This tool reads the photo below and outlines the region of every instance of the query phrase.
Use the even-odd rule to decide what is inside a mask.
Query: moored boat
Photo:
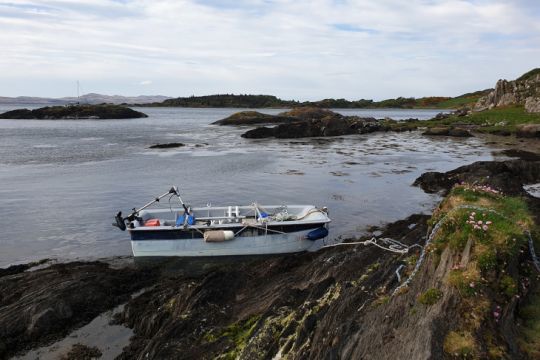
[[[293,253],[307,250],[313,246],[315,240],[325,238],[328,234],[329,217],[325,208],[320,209],[310,205],[260,205],[255,203],[248,205],[189,207],[184,204],[176,187],[167,192],[124,218],[119,212],[114,225],[130,233],[133,255],[137,257],[144,256],[178,256],[182,257],[254,255]],[[149,209],[150,206],[166,196],[176,196],[180,201],[181,207],[157,208]]]

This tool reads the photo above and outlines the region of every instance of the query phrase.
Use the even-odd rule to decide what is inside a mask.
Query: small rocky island
[[[141,118],[148,117],[143,113],[124,106],[104,104],[98,105],[86,105],[76,105],[58,106],[44,107],[32,110],[26,109],[17,109],[0,114],[0,119],[28,119],[51,120],[84,119],[118,119]]]

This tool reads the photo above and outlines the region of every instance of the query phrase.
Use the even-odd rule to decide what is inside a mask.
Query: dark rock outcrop
[[[147,115],[124,106],[116,105],[70,105],[66,106],[59,106],[45,107],[33,110],[23,109],[19,109],[6,112],[0,115],[0,119],[43,119],[48,120],[83,119],[117,119],[140,118],[147,117]]]
[[[316,120],[299,121],[287,124],[281,124],[275,127],[271,128],[266,127],[253,129],[248,131],[241,136],[245,138],[265,138],[269,137],[284,138],[324,137],[338,136],[343,135],[372,133],[373,132],[387,130],[387,128],[379,122],[371,118],[345,117],[328,117]]]
[[[388,126],[373,118],[362,118],[355,116],[345,116],[328,110],[316,108],[299,108],[280,114],[290,119],[291,117],[296,120],[280,124],[272,128],[266,127],[261,127],[248,131],[241,136],[245,138],[265,138],[269,137],[284,138],[325,137],[369,133],[377,131],[388,130]]]
[[[182,143],[165,143],[163,144],[156,144],[149,147],[149,149],[163,149],[174,148],[183,147],[186,145]]]
[[[524,194],[523,185],[536,183],[540,182],[540,161],[528,161],[520,159],[499,162],[491,161],[481,161],[452,170],[445,173],[435,172],[428,172],[423,174],[415,180],[413,185],[421,187],[425,192],[432,193],[443,191],[446,192],[450,190],[453,185],[463,182],[474,184],[488,185],[507,194]]]
[[[529,112],[540,111],[540,69],[534,69],[515,80],[511,81],[503,80],[499,80],[496,85],[495,89],[486,96],[480,98],[474,107],[474,111],[481,111],[497,107],[517,104],[522,105],[527,105],[525,109]]]

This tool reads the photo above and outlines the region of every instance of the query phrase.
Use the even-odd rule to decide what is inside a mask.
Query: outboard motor
[[[118,227],[120,230],[124,231],[126,230],[126,226],[123,216],[122,218],[122,213],[120,210],[115,217],[115,223],[111,224],[114,226]]]

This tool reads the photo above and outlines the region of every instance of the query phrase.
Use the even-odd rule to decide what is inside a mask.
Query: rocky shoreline
[[[519,311],[534,301],[540,285],[524,242],[515,245],[516,255],[508,256],[503,250],[496,255],[497,267],[482,272],[484,280],[470,280],[463,289],[456,279],[456,275],[476,276],[472,271],[483,255],[481,246],[446,244],[440,236],[434,243],[410,286],[395,296],[393,292],[399,284],[395,270],[402,265],[401,275],[403,279],[412,274],[420,253],[416,247],[404,255],[388,252],[373,246],[355,245],[330,247],[311,253],[219,263],[211,267],[160,263],[128,265],[93,262],[19,265],[0,270],[0,360],[55,342],[105,311],[124,303],[123,309],[115,316],[115,322],[133,329],[135,335],[118,359],[187,358],[294,359],[351,358],[380,359],[415,358],[489,357],[497,354],[506,358],[528,357],[520,330],[528,325]],[[432,215],[414,215],[380,229],[380,238],[388,237],[409,245],[425,243],[428,231],[443,214],[459,214],[458,203],[467,200],[481,205],[497,200],[508,216],[518,216],[514,210],[505,208],[521,200],[529,209],[534,229],[540,224],[540,200],[523,192],[523,184],[540,183],[540,161],[537,154],[524,152],[507,153],[520,158],[501,162],[478,162],[444,173],[425,173],[415,183],[425,190],[445,192],[447,196]],[[83,345],[65,350],[73,354],[98,354],[99,350]],[[448,237],[456,230],[443,228]],[[455,184],[470,184],[463,188],[455,188]],[[467,196],[467,189],[475,190]]]

